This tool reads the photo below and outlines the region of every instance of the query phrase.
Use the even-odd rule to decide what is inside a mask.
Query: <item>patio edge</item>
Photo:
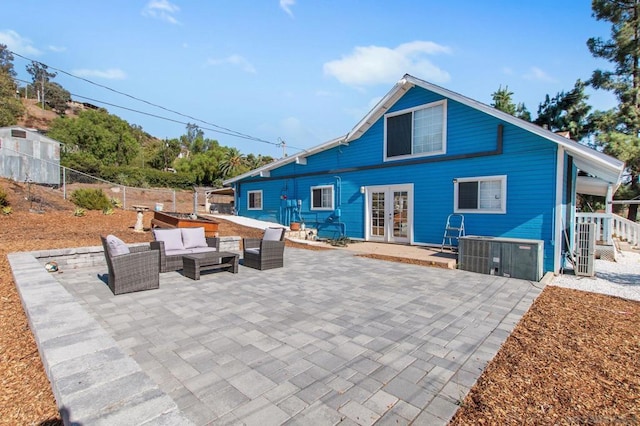
[[[68,249],[9,253],[7,256],[18,293],[60,412],[64,425],[81,424],[110,424],[114,423],[192,425],[191,421],[180,412],[174,400],[162,391],[134,360],[124,353],[117,343],[100,325],[43,266],[41,259],[85,255],[84,261],[94,262],[98,251],[95,247],[75,248],[71,254]]]

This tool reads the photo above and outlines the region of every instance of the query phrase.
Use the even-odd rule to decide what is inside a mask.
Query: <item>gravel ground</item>
[[[558,286],[591,292],[610,295],[632,300],[640,301],[640,253],[625,251],[618,253],[616,262],[597,259],[595,265],[596,277],[585,277],[575,276],[571,270],[564,274],[554,278],[550,284]]]

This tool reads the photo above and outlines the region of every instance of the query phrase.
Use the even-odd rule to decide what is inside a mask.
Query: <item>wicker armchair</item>
[[[114,255],[107,241],[107,237],[101,236],[102,243],[105,257],[108,268],[108,286],[115,295],[126,293],[159,288],[159,253],[155,250],[150,250],[150,246],[135,246],[127,247],[129,253]]]
[[[243,265],[249,267],[261,270],[283,267],[284,248],[285,244],[284,240],[285,228],[267,228],[264,233],[262,239],[243,239],[243,256],[244,260]]]

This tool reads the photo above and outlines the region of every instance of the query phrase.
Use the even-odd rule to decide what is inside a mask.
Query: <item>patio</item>
[[[71,421],[103,423],[134,418],[136,423],[253,424],[446,424],[482,371],[543,287],[526,281],[363,258],[342,250],[314,251],[287,248],[284,268],[260,272],[243,266],[237,275],[224,272],[204,274],[200,281],[192,281],[178,272],[162,273],[159,290],[114,296],[98,275],[106,273],[106,266],[100,263],[75,269],[65,268],[62,274],[47,274],[41,264],[28,252],[9,255],[16,281],[59,405],[63,405]]]

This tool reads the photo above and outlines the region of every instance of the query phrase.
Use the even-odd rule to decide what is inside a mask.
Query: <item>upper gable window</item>
[[[446,153],[446,99],[437,102],[387,115],[385,122],[385,159],[393,159],[433,155]]]

